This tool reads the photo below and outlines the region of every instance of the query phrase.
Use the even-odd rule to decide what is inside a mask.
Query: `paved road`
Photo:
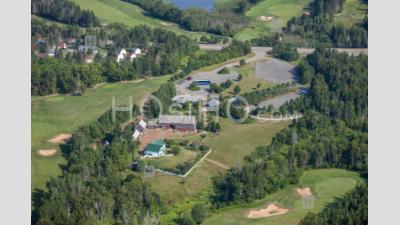
[[[368,54],[368,49],[366,48],[333,48],[339,52],[346,52],[350,55],[354,55],[356,56],[360,54],[361,53]],[[227,45],[217,44],[199,44],[200,49],[215,50],[220,50]],[[272,50],[272,47],[252,47],[253,52],[265,54],[266,51],[268,51]],[[312,53],[314,50],[314,48],[299,48],[297,49],[299,53],[304,55]]]

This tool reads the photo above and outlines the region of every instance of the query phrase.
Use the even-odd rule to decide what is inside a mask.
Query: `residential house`
[[[210,99],[212,100],[208,101],[207,105],[209,106],[207,107],[214,108],[218,108],[220,103],[219,100],[215,99]]]
[[[155,157],[157,157],[164,156],[166,151],[166,144],[162,139],[158,139],[147,145],[144,151],[144,155]]]
[[[140,55],[142,52],[140,48],[133,48],[132,51],[132,53],[136,55]]]
[[[121,50],[117,57],[117,62],[121,62],[119,61],[126,59],[127,53],[128,52],[124,49],[121,49]]]

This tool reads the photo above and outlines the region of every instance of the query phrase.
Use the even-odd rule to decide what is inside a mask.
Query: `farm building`
[[[196,131],[196,119],[194,116],[176,115],[160,115],[159,118],[158,123],[161,128],[168,129],[174,129],[184,131]]]
[[[162,139],[158,139],[147,145],[144,151],[144,155],[155,157],[159,157],[165,155],[166,148],[166,144]]]
[[[137,140],[138,139],[140,135],[142,135],[145,130],[146,130],[147,126],[146,122],[142,120],[140,120],[138,124],[135,127],[133,135],[132,134],[133,139]]]

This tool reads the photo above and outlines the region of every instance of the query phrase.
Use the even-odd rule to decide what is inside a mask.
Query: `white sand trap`
[[[271,16],[260,16],[260,19],[263,21],[270,21],[274,18]]]
[[[265,208],[257,210],[252,210],[248,213],[247,217],[250,218],[264,218],[277,215],[281,215],[289,212],[290,210],[286,208],[282,208],[274,204],[270,204]]]
[[[171,23],[161,22],[160,24],[164,26],[171,26],[172,24]]]
[[[48,149],[46,150],[39,150],[38,153],[39,155],[44,156],[50,156],[54,155],[57,151],[56,149]]]
[[[56,144],[65,143],[65,141],[66,141],[72,137],[72,135],[70,134],[64,133],[60,133],[62,134],[59,134],[55,136],[49,140],[47,140],[51,143]]]
[[[299,195],[303,197],[307,196],[311,196],[312,195],[311,191],[309,187],[306,187],[302,188],[297,188],[296,190]]]

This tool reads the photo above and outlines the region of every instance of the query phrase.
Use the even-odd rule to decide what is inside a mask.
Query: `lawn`
[[[307,6],[310,0],[265,0],[252,7],[245,15],[251,19],[250,27],[244,29],[235,34],[235,37],[242,40],[249,40],[256,37],[269,34],[280,31],[286,25],[287,21],[293,17],[299,16],[303,13],[305,6]],[[263,21],[260,16],[272,17],[272,19],[267,21]]]
[[[225,95],[231,93],[236,85],[239,85],[241,89],[241,93],[243,93],[253,91],[257,89],[257,85],[260,84],[259,90],[260,89],[262,89],[273,86],[269,83],[263,80],[257,79],[255,77],[255,63],[250,63],[242,66],[237,66],[231,69],[236,71],[243,76],[243,79],[239,82],[236,81],[231,87],[225,90],[222,94]]]
[[[160,27],[168,30],[173,31],[179,34],[184,34],[190,37],[199,39],[202,36],[207,34],[199,32],[192,32],[184,30],[178,27],[178,25],[173,23],[167,22],[144,15],[144,10],[137,6],[133,4],[119,0],[72,0],[81,6],[81,8],[86,9],[92,10],[99,19],[104,23],[113,23],[111,22],[121,23],[125,24],[131,27],[138,25],[147,25],[151,27]]]
[[[204,141],[205,144],[211,147],[212,152],[207,158],[218,162],[229,167],[234,166],[243,159],[243,157],[253,151],[257,146],[269,144],[276,133],[286,127],[289,123],[274,123],[264,124],[260,123],[244,124],[236,124],[226,119],[220,119],[222,131],[219,135],[213,134],[208,134]],[[221,173],[226,172],[224,168],[204,160],[192,172],[188,177],[182,178],[166,175],[158,172],[155,177],[148,179],[155,191],[159,193],[162,199],[168,204],[181,203],[186,200],[194,197],[207,190],[211,187],[213,177]],[[199,141],[201,136],[192,136],[190,137],[181,139],[188,139],[192,141]]]
[[[164,157],[154,158],[147,158],[144,162],[148,165],[153,165],[157,168],[164,169],[162,168],[175,169],[178,164],[193,160],[199,155],[199,152],[194,151],[185,149],[181,147],[182,151],[177,155]]]
[[[352,26],[353,24],[362,22],[362,21],[367,13],[368,9],[368,5],[363,3],[359,0],[346,0],[344,6],[343,11],[339,14],[335,15],[335,22],[337,23],[341,23],[348,27]]]
[[[31,118],[32,172],[32,191],[36,188],[44,189],[47,180],[51,177],[59,175],[61,172],[59,166],[66,162],[59,152],[55,155],[50,157],[44,157],[37,155],[38,149],[55,148],[59,149],[58,145],[48,143],[47,140],[60,133],[71,133],[81,125],[90,123],[95,120],[108,109],[111,108],[112,96],[116,96],[117,104],[127,104],[130,95],[134,102],[139,102],[143,96],[157,90],[160,84],[166,82],[169,76],[159,78],[155,78],[137,83],[116,83],[106,84],[95,89],[89,90],[82,96],[71,96],[65,95],[40,97],[40,96],[32,97],[31,104],[32,105]]]
[[[365,182],[358,174],[359,173],[338,169],[319,169],[315,170],[306,171],[302,177],[299,184],[295,186],[290,186],[282,190],[269,195],[265,199],[257,201],[253,203],[237,206],[231,209],[226,209],[221,212],[214,215],[208,219],[202,224],[207,225],[212,225],[216,224],[223,225],[229,224],[242,225],[297,225],[300,221],[310,210],[316,213],[321,211],[327,204],[331,203],[336,199],[351,191],[356,186],[357,182]],[[257,209],[264,208],[271,202],[290,209],[288,213],[267,218],[253,219],[248,219],[246,216],[251,209]],[[296,187],[310,187],[312,192],[316,197],[314,201],[314,207],[311,209],[307,209],[303,208],[302,200],[295,190]]]
[[[213,149],[213,152],[207,157],[213,160],[221,163],[229,167],[237,165],[243,158],[245,156],[253,151],[258,146],[264,146],[269,144],[275,134],[288,126],[289,122],[269,123],[262,123],[258,122],[247,124],[237,124],[225,118],[220,118],[221,129],[222,131],[219,135],[213,134],[209,134],[206,138],[204,142]]]

